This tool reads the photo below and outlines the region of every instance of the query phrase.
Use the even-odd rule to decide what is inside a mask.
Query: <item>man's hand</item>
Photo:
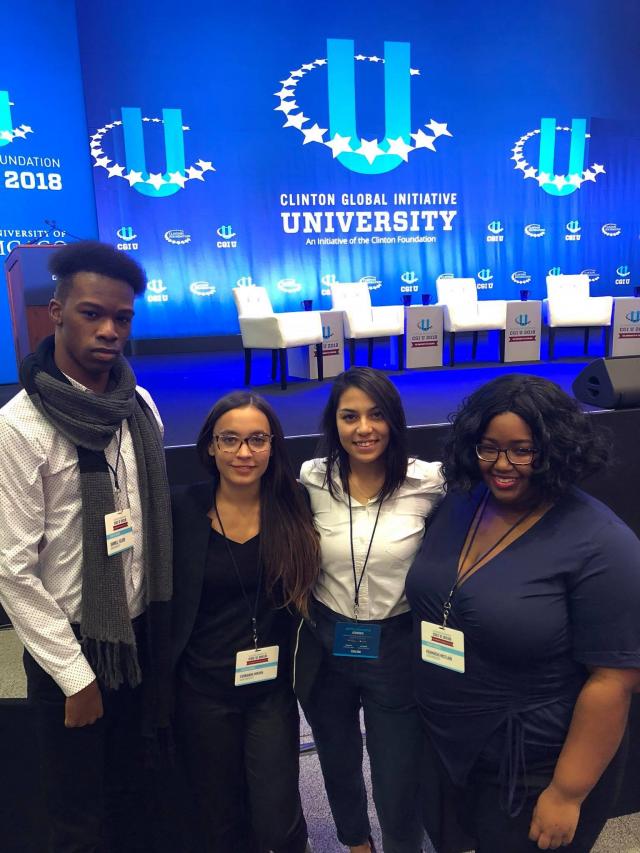
[[[549,849],[554,850],[560,847],[570,844],[573,839],[580,815],[581,800],[566,798],[561,792],[557,791],[551,783],[540,795],[536,804],[532,818],[529,835],[529,839],[537,843],[539,849],[545,850]]]
[[[95,678],[89,685],[66,699],[65,706],[65,727],[72,728],[90,725],[103,716],[103,707],[101,693]]]

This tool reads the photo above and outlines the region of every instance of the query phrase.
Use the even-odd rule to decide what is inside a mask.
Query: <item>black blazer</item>
[[[174,671],[193,630],[201,598],[207,550],[211,527],[210,520],[207,514],[213,505],[214,490],[212,481],[172,488],[173,542],[174,555],[171,663]],[[322,648],[308,622],[296,613],[292,619],[291,662],[291,675],[298,697],[304,703],[311,689],[322,659]]]
[[[209,481],[174,488],[171,493],[173,525],[173,589],[171,663],[174,669],[187,644],[193,630],[201,598],[207,550],[211,528],[210,520],[207,514],[213,504],[213,484]]]

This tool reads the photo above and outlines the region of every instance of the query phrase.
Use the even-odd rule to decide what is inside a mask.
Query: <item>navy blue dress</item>
[[[456,577],[458,560],[472,519],[485,490],[482,485],[469,496],[456,493],[447,496],[429,525],[422,547],[407,577],[406,592],[414,614],[416,697],[434,745],[454,784],[463,786],[471,770],[478,765],[493,771],[503,781],[508,813],[518,812],[518,783],[531,772],[551,775],[566,736],[576,699],[588,675],[588,667],[640,668],[640,541],[628,527],[604,505],[575,487],[563,497],[531,528],[462,583],[455,593],[448,625],[465,633],[465,674],[423,662],[420,655],[420,621],[441,622],[444,603]]]

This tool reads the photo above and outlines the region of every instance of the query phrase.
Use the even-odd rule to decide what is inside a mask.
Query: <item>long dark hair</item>
[[[340,441],[337,425],[337,412],[342,394],[351,387],[357,388],[371,398],[382,413],[389,428],[389,440],[385,455],[385,479],[379,496],[381,500],[391,495],[405,481],[408,461],[408,451],[406,419],[400,396],[396,388],[384,373],[368,367],[352,367],[339,375],[334,382],[322,416],[322,425],[323,435],[319,445],[319,455],[326,456],[327,462],[326,482],[331,495],[335,496],[336,484],[331,470],[336,464],[342,487],[346,492],[348,488],[348,478],[350,471],[349,457]]]
[[[452,420],[452,427],[444,449],[443,473],[448,487],[468,492],[482,479],[474,447],[481,439],[490,421],[497,415],[509,412],[516,414],[529,426],[538,453],[535,458],[531,482],[543,497],[554,499],[566,492],[571,485],[601,468],[607,463],[610,454],[606,433],[594,426],[594,419],[583,412],[577,402],[552,381],[532,375],[508,374],[497,378],[483,385],[466,399]]]
[[[235,391],[223,397],[215,403],[202,426],[197,441],[197,450],[201,463],[211,475],[217,488],[220,477],[216,463],[209,453],[215,423],[228,411],[239,408],[254,407],[266,416],[273,436],[269,464],[260,481],[260,546],[265,568],[266,588],[270,595],[279,582],[282,587],[285,606],[292,604],[304,615],[308,615],[308,596],[318,577],[320,564],[319,538],[314,526],[310,507],[303,488],[296,481],[287,455],[283,431],[276,413],[266,400],[251,392]]]

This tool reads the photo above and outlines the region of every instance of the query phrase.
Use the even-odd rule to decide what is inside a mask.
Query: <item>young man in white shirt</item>
[[[58,283],[48,309],[56,332],[21,364],[20,377],[24,389],[0,410],[0,600],[25,647],[24,663],[37,732],[53,853],[125,853],[150,849],[144,834],[143,752],[168,725],[168,660],[171,559],[170,508],[159,414],[147,392],[137,388],[134,375],[122,354],[130,332],[135,297],[145,290],[145,274],[138,264],[110,246],[89,240],[61,247],[49,263]]]

